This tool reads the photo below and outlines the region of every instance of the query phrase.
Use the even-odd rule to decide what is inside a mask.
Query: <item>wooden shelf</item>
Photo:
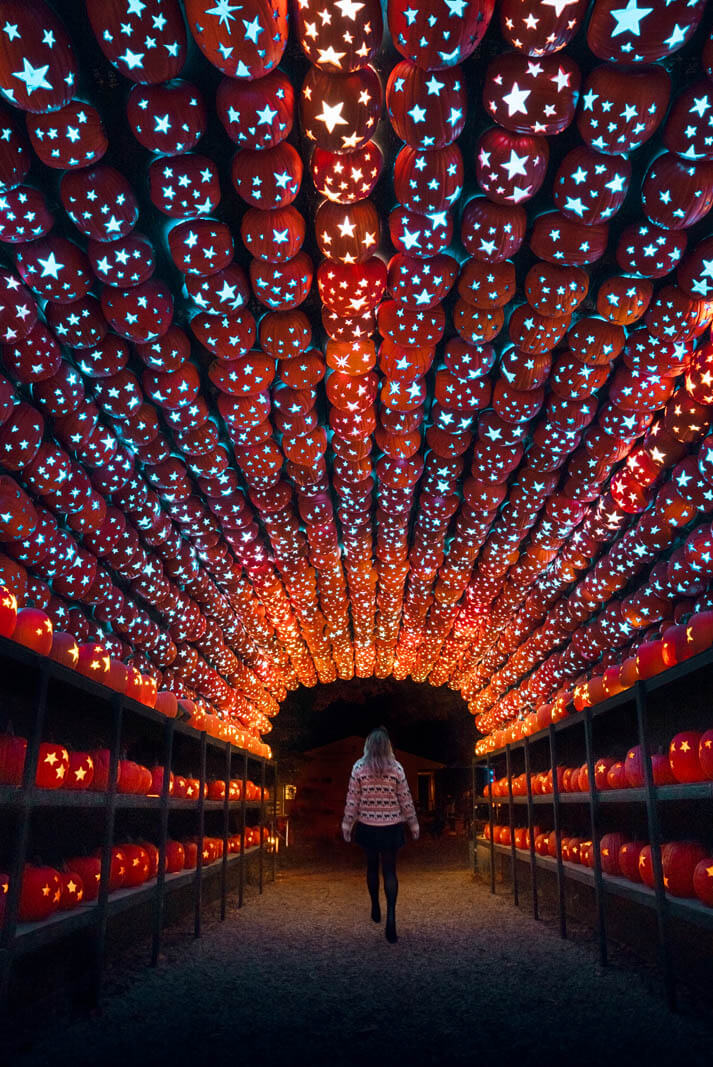
[[[97,920],[98,904],[94,901],[88,904],[80,905],[72,911],[58,912],[43,921],[18,924],[13,949],[15,954],[23,954],[49,944],[82,929],[89,927]],[[107,913],[110,917],[155,898],[157,886],[157,878],[140,886],[118,890],[109,895]],[[196,880],[197,868],[165,875],[165,895],[191,884]],[[227,865],[232,867],[242,859],[260,853],[260,846],[252,846],[244,850],[243,857],[238,853],[228,854]],[[224,862],[222,858],[202,866],[201,878],[220,872]]]
[[[631,900],[653,909],[657,907],[655,891],[640,883],[634,883],[622,877],[603,874],[602,879],[605,889],[613,895]],[[713,908],[708,908],[696,899],[672,897],[666,894],[666,905],[671,915],[695,924],[713,929]],[[562,861],[562,867],[566,878],[595,888],[595,874],[594,869],[567,861]],[[477,837],[477,844],[488,849],[493,848],[496,853],[511,858],[512,852],[511,846],[492,843],[485,837]],[[535,861],[538,867],[556,874],[558,866],[556,858],[536,854]],[[515,853],[516,859],[530,865],[530,849],[516,849]]]
[[[675,784],[656,787],[654,791],[657,800],[665,802],[709,800],[713,799],[713,781],[699,783]],[[597,790],[596,795],[599,803],[615,804],[630,803],[644,804],[646,800],[646,791],[643,787],[614,790]],[[565,804],[578,804],[589,805],[590,801],[589,793],[579,793],[559,792],[559,802]],[[537,795],[532,796],[533,805],[554,805],[553,794]],[[510,802],[508,797],[493,797],[493,806],[507,806]],[[527,805],[528,797],[519,795],[513,797],[513,805]],[[491,800],[486,796],[480,796],[475,799],[477,805],[489,805]]]

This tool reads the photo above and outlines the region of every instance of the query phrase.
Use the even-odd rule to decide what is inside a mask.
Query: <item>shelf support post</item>
[[[601,862],[600,838],[599,800],[595,780],[595,761],[593,751],[593,732],[591,707],[586,707],[584,715],[585,744],[589,783],[590,824],[591,828],[594,866],[594,882],[597,911],[597,929],[600,961],[603,966],[607,966],[608,958],[606,927],[606,904]]]
[[[203,843],[205,824],[205,797],[207,732],[203,730],[200,736],[200,769],[199,792],[197,809],[198,813],[198,840],[196,874],[194,886],[194,937],[198,939],[201,935],[203,889],[202,885],[203,867]]]
[[[225,751],[225,790],[223,810],[223,851],[221,871],[221,885],[220,922],[225,921],[226,913],[227,876],[230,797],[229,797],[231,773],[232,747],[231,741],[227,741]]]
[[[273,842],[272,865],[272,881],[276,881],[277,857],[278,833],[277,799],[278,787],[278,765],[277,760],[273,760],[273,798],[272,811],[273,823],[272,832]]]
[[[512,784],[511,747],[508,743],[505,750],[506,758],[506,771],[508,786],[508,818],[510,833],[510,849],[511,871],[513,901],[515,906],[519,906],[519,894],[517,872],[517,860],[514,833],[514,808]]]
[[[175,719],[167,719],[164,728],[163,774],[160,804],[159,859],[155,897],[151,960],[151,965],[155,967],[158,962],[161,945],[164,916],[166,869],[166,850],[168,831],[172,753]]]
[[[531,767],[529,737],[524,736],[524,757],[527,791],[528,828],[532,893],[532,900],[533,918],[539,920],[539,912],[537,878],[537,868],[534,838],[534,809],[531,778]]]
[[[491,759],[488,754],[486,762],[486,768],[488,780],[488,784],[489,802],[488,806],[489,816],[489,826],[490,836],[489,840],[490,862],[490,888],[491,894],[495,894],[496,890],[495,885],[495,853],[493,833],[494,829],[493,801],[492,778]]]
[[[248,764],[248,757],[246,749],[243,753],[243,766],[241,796],[241,824],[240,847],[239,878],[238,907],[242,908],[244,901],[245,867],[245,841],[246,819],[246,791]]]
[[[565,900],[565,884],[561,844],[562,839],[561,826],[561,816],[559,792],[558,770],[556,752],[556,738],[554,726],[551,722],[548,728],[552,776],[553,817],[556,848],[559,932],[561,938],[567,938],[567,930]]]
[[[638,681],[635,686],[636,711],[639,742],[644,773],[647,818],[653,870],[659,946],[659,954],[667,1003],[671,1010],[676,1010],[676,991],[669,935],[668,908],[663,877],[661,850],[661,837],[657,801],[647,733],[647,710],[646,689],[643,681]]]
[[[259,853],[258,861],[259,863],[259,893],[262,894],[263,890],[264,854],[264,838],[265,816],[265,769],[266,761],[262,758],[261,766],[260,805],[259,830],[260,832]]]
[[[103,843],[102,848],[100,886],[97,904],[96,948],[95,957],[95,979],[93,985],[95,1003],[99,1000],[105,958],[108,906],[116,807],[118,768],[121,742],[123,715],[123,696],[118,693],[112,696],[113,732],[109,763],[109,775],[107,785]]]

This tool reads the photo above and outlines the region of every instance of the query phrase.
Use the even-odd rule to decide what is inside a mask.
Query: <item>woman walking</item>
[[[398,887],[396,871],[396,852],[405,843],[404,822],[408,824],[413,839],[418,840],[420,830],[412,798],[402,765],[395,758],[386,728],[380,727],[371,732],[365,741],[363,757],[354,764],[350,778],[342,826],[345,842],[351,841],[354,829],[354,840],[365,849],[367,861],[366,881],[372,903],[371,917],[374,922],[381,922],[381,912],[379,900],[379,860],[380,856],[387,907],[385,935],[390,944],[397,941],[395,910]]]

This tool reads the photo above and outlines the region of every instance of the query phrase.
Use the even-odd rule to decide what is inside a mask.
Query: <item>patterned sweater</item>
[[[393,825],[405,821],[413,831],[419,826],[412,798],[402,765],[397,760],[381,775],[373,775],[360,758],[355,764],[350,777],[342,826],[344,832],[350,832],[357,820],[366,825],[377,826]]]

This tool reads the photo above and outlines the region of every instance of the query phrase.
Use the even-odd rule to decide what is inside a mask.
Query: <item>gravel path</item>
[[[591,945],[560,941],[553,927],[535,923],[503,897],[493,897],[463,869],[425,869],[408,862],[400,873],[399,944],[389,946],[380,927],[368,921],[368,900],[361,876],[355,869],[290,869],[239,913],[232,912],[225,924],[210,924],[201,941],[173,937],[160,968],[124,975],[122,992],[115,976],[101,1015],[41,1034],[30,1052],[14,1057],[13,1064],[125,1065],[280,1064],[349,1067],[353,1064],[460,1065],[479,1063],[607,1064],[612,1062],[657,1063],[711,1064],[713,1053],[713,1030],[700,1019],[669,1015],[660,998],[648,991],[639,975],[615,967],[600,972]]]

